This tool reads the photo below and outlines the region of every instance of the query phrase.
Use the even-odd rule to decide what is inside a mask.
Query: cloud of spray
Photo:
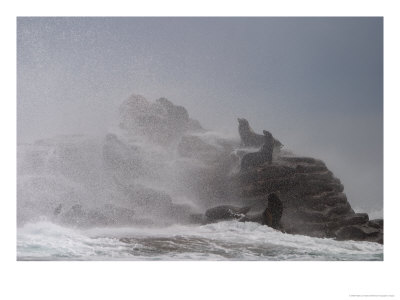
[[[343,183],[351,205],[367,211],[383,209],[383,110],[382,91],[383,49],[382,18],[18,18],[18,139],[19,143],[60,134],[83,133],[102,135],[117,123],[118,108],[121,102],[135,91],[151,99],[165,97],[186,108],[194,119],[198,119],[204,127],[237,135],[237,117],[246,117],[256,131],[269,130],[290,149],[299,154],[321,158]]]

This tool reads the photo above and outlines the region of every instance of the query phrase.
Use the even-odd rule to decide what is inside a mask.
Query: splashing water
[[[383,260],[383,245],[365,242],[338,241],[285,234],[255,223],[223,222],[201,226],[193,224],[193,217],[213,205],[238,201],[235,185],[229,177],[238,170],[239,159],[237,153],[239,142],[202,129],[199,124],[189,118],[185,109],[174,105],[164,98],[152,105],[143,98],[135,96],[122,104],[120,128],[99,138],[80,135],[62,136],[18,145],[18,182],[17,186],[18,234],[17,256],[19,260],[228,260]]]
[[[253,222],[243,223],[232,221],[227,221],[203,226],[175,225],[164,228],[148,228],[140,227],[118,228],[96,228],[81,230],[62,227],[49,222],[40,222],[33,224],[28,224],[18,231],[18,260],[25,260],[383,260],[382,244],[368,242],[340,241],[285,234]]]

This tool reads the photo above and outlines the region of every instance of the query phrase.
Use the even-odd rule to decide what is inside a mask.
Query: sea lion
[[[241,171],[245,171],[249,169],[250,168],[259,166],[265,163],[272,163],[274,143],[272,134],[270,132],[263,130],[264,136],[264,143],[260,150],[257,152],[249,153],[243,156],[241,163]]]
[[[215,207],[207,210],[205,214],[206,217],[208,222],[215,222],[223,220],[239,219],[245,216],[245,214],[252,208],[247,206],[245,207],[237,207],[230,205],[223,205],[221,206]]]
[[[252,128],[250,127],[249,123],[246,119],[242,118],[238,118],[239,125],[238,127],[239,133],[241,140],[243,146],[248,147],[259,147],[263,145],[264,141],[264,137],[260,134],[256,134]]]
[[[269,226],[269,227],[280,230],[281,228],[280,221],[282,216],[283,210],[283,205],[281,201],[276,193],[271,193],[268,197],[268,203],[267,207],[261,214],[251,215],[247,215],[238,221],[245,222],[254,222]]]
[[[268,206],[264,211],[262,215],[263,216],[262,220],[262,224],[277,229],[280,227],[280,221],[282,216],[283,210],[283,205],[277,194],[273,193],[271,193],[268,197]]]
[[[264,136],[256,133],[254,131],[250,126],[248,121],[246,119],[242,118],[238,118],[239,125],[238,128],[242,146],[247,147],[261,147],[264,143],[265,139]],[[273,139],[273,144],[275,151],[279,152],[283,145],[280,141],[274,138]]]

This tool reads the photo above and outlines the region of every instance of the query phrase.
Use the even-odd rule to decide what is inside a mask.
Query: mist
[[[17,117],[18,143],[23,143],[60,134],[78,134],[103,135],[116,126],[119,105],[133,93],[144,95],[150,101],[163,96],[187,109],[191,118],[199,120],[203,127],[231,135],[237,135],[237,117],[246,117],[255,131],[269,130],[290,150],[298,154],[322,159],[342,182],[350,203],[356,211],[363,211],[373,214],[371,218],[381,216],[383,207],[383,18],[26,18],[17,19]]]

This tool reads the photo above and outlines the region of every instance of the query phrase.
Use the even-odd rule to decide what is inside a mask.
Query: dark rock
[[[354,212],[348,202],[341,204],[337,204],[337,205],[327,210],[327,216],[331,219],[337,216],[345,216],[349,214],[353,214]]]
[[[383,223],[383,219],[376,219],[372,220],[368,222],[369,226],[371,226],[375,228],[383,229],[384,226],[383,225],[384,221]]]
[[[324,222],[329,220],[329,218],[328,214],[319,211],[311,210],[304,208],[300,207],[298,210],[298,216],[303,219],[308,221],[309,222]]]
[[[192,219],[202,222],[207,222],[205,223],[236,219],[242,222],[256,222],[261,224],[266,225],[275,229],[282,229],[280,222],[282,216],[283,210],[283,206],[282,202],[279,198],[275,193],[271,193],[268,197],[268,204],[266,208],[264,207],[262,213],[258,213],[246,214],[253,208],[249,206],[245,207],[237,207],[230,205],[224,205],[215,207],[207,210],[205,214],[205,219],[198,215],[192,215]]]
[[[312,168],[318,167],[322,167],[320,166],[326,167],[324,162],[320,160],[314,158],[306,157],[282,157],[282,160],[291,163],[303,163],[308,164],[308,167],[314,167]],[[298,167],[299,165],[295,166]],[[309,165],[311,164],[312,166]],[[305,167],[304,165],[303,167]]]
[[[306,157],[282,156],[270,164],[254,164],[245,169],[241,170],[238,176],[241,188],[241,194],[244,204],[249,203],[256,205],[254,201],[261,201],[267,194],[278,191],[283,202],[284,208],[281,222],[283,230],[289,233],[300,234],[321,237],[327,237],[341,239],[363,240],[383,243],[383,220],[377,220],[369,221],[368,214],[356,214],[349,204],[346,196],[343,192],[344,188],[339,179],[335,178],[332,172],[328,170],[324,162],[317,159]]]
[[[340,226],[352,225],[356,225],[363,224],[367,223],[369,220],[368,214],[364,213],[355,213],[357,214],[352,214],[347,216],[343,218],[339,218],[339,222]]]
[[[383,234],[382,230],[366,225],[349,225],[351,226],[346,226],[339,229],[335,232],[335,235],[338,240],[346,240],[367,241],[371,241],[381,243],[383,243]]]
[[[214,222],[224,220],[239,219],[245,216],[245,215],[250,209],[250,207],[237,207],[229,205],[223,205],[221,206],[215,207],[207,210],[205,214],[206,217],[209,222]]]
[[[338,240],[345,240],[349,239],[354,240],[364,240],[366,236],[366,234],[362,229],[360,226],[352,225],[351,226],[347,226],[342,228],[335,232],[335,234]]]

